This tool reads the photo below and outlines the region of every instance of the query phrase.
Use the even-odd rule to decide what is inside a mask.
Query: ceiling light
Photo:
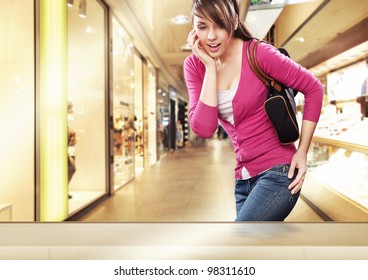
[[[179,25],[186,24],[189,22],[189,17],[184,15],[179,15],[171,19],[172,23]]]
[[[294,4],[298,4],[308,2],[312,2],[316,0],[286,0],[288,1],[284,1],[287,2],[288,5]]]
[[[94,28],[90,26],[86,26],[85,31],[87,33],[94,33],[95,31],[95,29]]]
[[[74,3],[74,0],[68,0],[67,2],[67,6],[72,7],[73,7]]]
[[[305,38],[303,37],[298,37],[297,40],[298,41],[301,43],[304,43],[305,42]]]
[[[87,7],[86,0],[80,0],[79,5],[79,17],[84,18],[86,18],[86,9]]]

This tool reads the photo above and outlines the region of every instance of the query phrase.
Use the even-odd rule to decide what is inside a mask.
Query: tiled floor
[[[208,140],[204,144],[188,147],[183,150],[178,150],[167,155],[156,164],[144,170],[142,174],[133,181],[123,187],[113,195],[79,220],[81,221],[92,222],[214,222],[231,222],[235,219],[234,187],[233,170],[235,165],[233,152],[230,143],[226,140]],[[300,199],[294,210],[285,221],[292,222],[318,222],[322,220],[319,216]]]

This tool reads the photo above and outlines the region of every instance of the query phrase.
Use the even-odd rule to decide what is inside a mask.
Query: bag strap
[[[256,52],[258,44],[262,41],[258,40],[256,40],[256,42],[253,48],[253,52],[251,57],[250,50],[250,46],[251,42],[250,41],[247,47],[247,56],[249,61],[250,59],[250,65],[252,69],[258,77],[259,78],[261,79],[266,86],[268,86],[271,84],[271,80],[260,68],[257,62],[256,56]]]
[[[253,48],[252,56],[251,58],[250,49],[250,45],[252,41],[249,41],[246,48],[247,58],[250,66],[252,70],[257,76],[266,86],[270,86],[274,87],[277,91],[281,91],[282,88],[280,84],[276,81],[263,72],[261,68],[260,68],[256,58],[257,47],[260,42],[262,42],[266,43],[265,41],[257,40]]]

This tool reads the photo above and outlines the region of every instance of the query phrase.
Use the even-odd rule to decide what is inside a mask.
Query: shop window
[[[69,215],[80,209],[107,193],[107,151],[106,122],[107,118],[106,109],[106,84],[107,62],[106,37],[106,10],[97,0],[88,0],[83,2],[83,10],[78,4],[68,8],[68,135],[68,156],[74,158],[75,168],[69,163],[68,173],[69,189]]]
[[[183,101],[184,100],[179,100],[178,106],[178,110],[177,131],[177,143],[176,143],[178,148],[184,148],[185,144],[188,140],[188,128],[189,130],[188,120],[187,113],[188,115],[187,108],[187,102]]]
[[[21,221],[34,221],[35,217],[34,184],[35,179],[34,158],[35,135],[34,116],[34,27],[34,0],[29,0],[0,1],[0,43],[1,47],[0,58],[0,125],[1,133],[0,142],[1,150],[0,173],[1,182],[0,187],[0,222]]]
[[[165,155],[169,148],[169,94],[160,87],[157,91],[156,103],[157,105],[157,143],[158,159]]]
[[[113,104],[112,116],[113,120],[113,155],[114,159],[113,163],[114,189],[116,190],[134,178],[134,174],[135,159],[134,157],[137,133],[136,130],[136,120],[134,114],[134,90],[137,86],[133,83],[135,74],[133,66],[133,62],[134,48],[131,40],[121,24],[113,17],[112,24],[112,39],[113,45],[112,52],[113,56],[112,63],[112,75],[113,79],[111,91],[112,92]]]
[[[156,163],[157,159],[157,148],[156,131],[157,127],[156,112],[156,70],[153,64],[149,62],[147,64],[147,94],[146,92],[147,98],[147,113],[146,130],[148,137],[148,159],[149,165]]]

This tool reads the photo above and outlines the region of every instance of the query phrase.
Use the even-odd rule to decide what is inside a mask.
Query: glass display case
[[[309,151],[308,160],[308,172],[307,183],[303,189],[303,195],[317,207],[334,221],[368,221],[368,142],[367,138],[368,124],[368,120],[355,122],[341,130],[337,125],[333,130],[319,127],[317,130]]]

